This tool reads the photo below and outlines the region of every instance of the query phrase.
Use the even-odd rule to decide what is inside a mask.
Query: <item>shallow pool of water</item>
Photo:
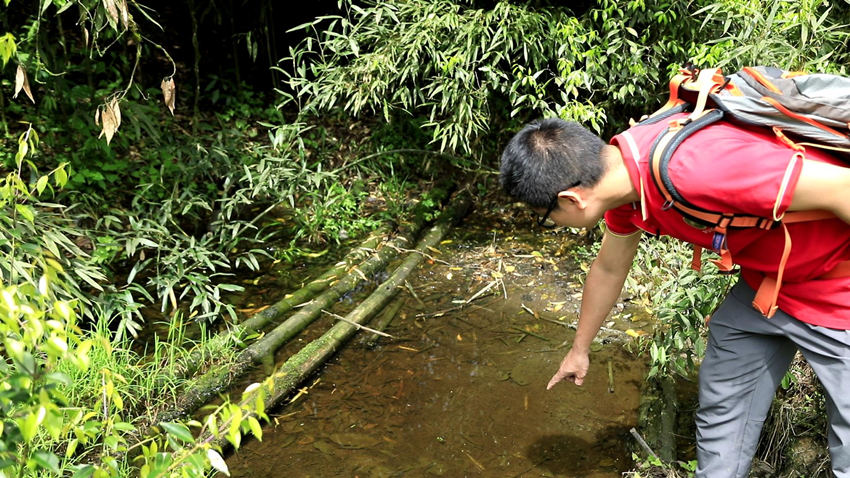
[[[358,336],[305,385],[302,392],[272,413],[274,423],[265,427],[263,441],[249,440],[227,460],[233,477],[328,477],[332,476],[381,477],[409,476],[562,477],[615,478],[631,467],[628,430],[635,425],[644,364],[617,344],[597,344],[591,356],[591,368],[583,387],[562,383],[549,392],[544,388],[568,348],[574,332],[565,325],[576,318],[580,286],[573,282],[576,275],[554,251],[562,247],[563,237],[552,235],[534,247],[501,232],[478,242],[459,232],[410,278],[410,286],[397,295],[405,303],[386,332],[394,337],[381,339],[371,348]],[[623,329],[629,324],[606,324]]]

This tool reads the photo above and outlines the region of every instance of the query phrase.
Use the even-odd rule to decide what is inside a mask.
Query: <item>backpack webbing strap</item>
[[[620,135],[625,138],[634,162],[638,171],[640,171],[640,164],[639,166],[640,154],[639,149],[636,142],[633,137],[628,131],[625,131]],[[641,215],[642,221],[647,221],[648,217],[647,206],[645,196],[645,188],[643,176],[639,174],[639,196]]]
[[[782,283],[785,268],[787,260],[790,255],[792,245],[791,238],[786,225],[783,222],[782,226],[785,238],[785,244],[778,269],[776,278],[765,276],[762,281],[757,291],[752,304],[761,314],[767,318],[771,318],[775,313],[778,308],[777,303],[778,296]]]

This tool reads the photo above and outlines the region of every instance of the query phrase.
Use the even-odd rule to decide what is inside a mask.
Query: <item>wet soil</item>
[[[575,332],[568,326],[576,320],[583,273],[573,251],[586,242],[572,231],[533,229],[530,215],[515,206],[481,208],[434,251],[396,298],[404,303],[386,332],[392,335],[370,346],[357,336],[286,404],[271,412],[274,423],[265,426],[263,441],[249,440],[227,460],[233,477],[324,476],[391,477],[400,476],[565,477],[612,478],[631,468],[629,429],[635,425],[645,365],[622,345],[629,337],[615,331],[636,328],[637,316],[623,303],[605,325],[610,329],[593,348],[590,371],[582,388],[567,382],[547,392],[544,388],[569,346]],[[329,327],[330,322],[321,322],[278,354],[280,361]]]

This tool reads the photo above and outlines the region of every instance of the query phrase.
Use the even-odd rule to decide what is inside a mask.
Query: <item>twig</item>
[[[651,448],[649,446],[643,438],[637,431],[633,426],[630,430],[630,432],[637,441],[640,446],[651,456],[656,460],[661,461]]]
[[[411,295],[423,309],[428,308],[425,304],[419,297],[412,286],[409,282],[410,281],[406,281],[404,282],[405,286]]]
[[[475,294],[473,296],[466,300],[465,304],[468,304],[479,297],[482,294],[486,292],[491,288],[498,282],[496,281],[491,281],[489,284],[480,290]]]
[[[485,467],[470,454],[464,450],[462,450],[462,451],[472,462],[479,470],[480,471],[484,471]]]
[[[449,262],[438,259],[435,257],[420,250],[411,249],[407,249],[400,247],[392,245],[388,245],[385,247],[390,247],[401,253],[409,254],[410,253],[415,253],[419,254],[428,259],[436,263],[440,263],[444,265],[452,266]]]
[[[608,392],[610,393],[614,393],[614,385],[613,368],[612,361],[610,358],[607,362],[608,376]]]
[[[511,329],[515,330],[523,334],[529,335],[545,341],[549,341],[550,339],[546,337],[526,330],[518,327],[511,327]]]
[[[377,330],[372,328],[367,327],[347,319],[339,315],[323,310],[322,312],[331,316],[337,319],[355,326],[360,329],[370,332],[377,335],[390,338],[396,338],[391,335]]]

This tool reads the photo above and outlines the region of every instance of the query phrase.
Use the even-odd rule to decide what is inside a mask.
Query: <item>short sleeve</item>
[[[607,211],[605,212],[604,217],[605,224],[608,231],[613,234],[623,236],[627,236],[632,234],[639,230],[632,220],[637,211],[630,203]]]

